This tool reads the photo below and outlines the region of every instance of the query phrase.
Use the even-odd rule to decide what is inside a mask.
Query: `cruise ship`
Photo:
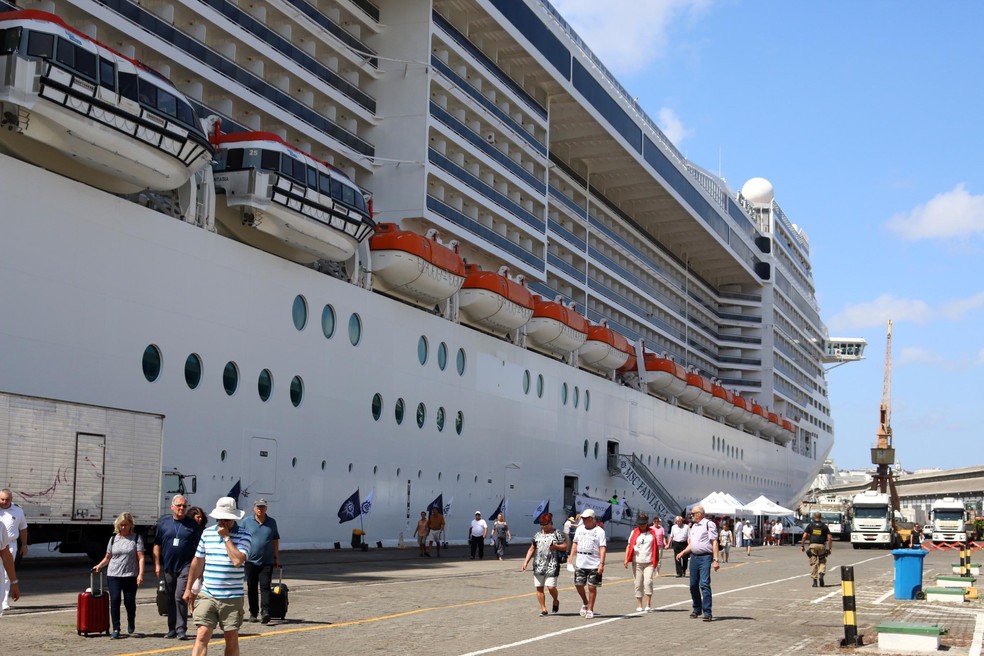
[[[834,444],[824,364],[839,360],[816,304],[808,236],[780,209],[768,180],[754,177],[737,190],[685,158],[547,0],[21,0],[0,0],[0,185],[0,388],[3,392],[163,415],[163,468],[197,476],[192,503],[208,508],[235,488],[243,508],[262,495],[278,521],[285,549],[347,543],[355,523],[339,522],[339,506],[356,490],[373,501],[362,523],[369,541],[391,546],[410,539],[417,514],[440,495],[448,512],[448,541],[462,541],[475,509],[486,515],[504,499],[514,535],[532,534],[533,511],[545,501],[564,515],[578,497],[623,497],[630,508],[670,515],[717,489],[748,501],[762,493],[781,504],[795,503],[812,483]]]

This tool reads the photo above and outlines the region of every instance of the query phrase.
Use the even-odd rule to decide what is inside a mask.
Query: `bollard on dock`
[[[854,571],[852,566],[841,566],[842,597],[844,616],[844,638],[840,643],[842,647],[857,646],[863,646],[863,637],[858,634],[857,629],[856,606],[854,584]]]

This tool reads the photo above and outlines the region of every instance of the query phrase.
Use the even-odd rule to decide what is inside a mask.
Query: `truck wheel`
[[[856,543],[853,543],[852,546],[854,550],[860,549],[860,545]]]

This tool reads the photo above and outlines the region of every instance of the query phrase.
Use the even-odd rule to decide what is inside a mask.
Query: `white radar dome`
[[[752,204],[771,204],[774,199],[774,188],[771,182],[762,177],[756,177],[747,181],[741,188],[741,195]]]

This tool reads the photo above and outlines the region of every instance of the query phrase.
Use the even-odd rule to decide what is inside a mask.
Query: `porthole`
[[[423,428],[426,418],[426,409],[425,404],[422,402],[417,405],[416,417],[418,428]]]
[[[227,456],[227,451],[223,449],[220,453],[220,461],[225,461]]]
[[[437,477],[439,481],[442,480],[442,472],[439,472]]]
[[[440,406],[436,414],[436,421],[437,427],[439,432],[443,432],[445,425],[445,409]]]
[[[297,295],[294,300],[292,308],[292,318],[295,328],[299,331],[303,330],[306,325],[308,318],[308,308],[306,299],[301,295]]]
[[[399,477],[401,474],[401,468],[397,468],[396,472],[396,476]]]
[[[544,390],[544,379],[541,373],[537,378],[537,384],[536,389],[538,398],[542,398]]]
[[[460,482],[461,474],[460,476],[460,473],[456,475],[456,482]]]
[[[456,363],[458,375],[463,375],[465,370],[466,360],[465,352],[463,349],[459,349],[457,353]]]
[[[374,476],[377,475],[378,471],[378,467],[379,466],[375,465],[373,467],[373,474]]]
[[[456,417],[455,428],[456,426],[456,433],[461,436],[463,429],[463,423],[464,419],[462,411],[458,411]]]
[[[403,399],[399,398],[396,403],[395,408],[395,418],[398,425],[402,424],[404,418],[405,412],[405,404]]]
[[[260,373],[258,379],[258,390],[259,396],[263,402],[268,401],[272,394],[273,382],[272,373],[267,369],[263,369]]]
[[[584,395],[584,410],[588,412],[590,401],[590,395],[589,390],[585,390]]]
[[[300,376],[294,376],[290,385],[290,396],[291,402],[294,407],[298,407],[303,399],[303,392],[304,390],[303,381]]]
[[[187,358],[185,363],[184,374],[187,385],[191,389],[196,389],[200,384],[202,376],[202,362],[199,355],[192,353]]]
[[[326,462],[327,461],[323,460],[321,462],[321,469],[323,472],[326,468]]]
[[[568,399],[568,385],[566,382],[562,384],[561,392],[562,404],[566,406]]]
[[[583,448],[584,457],[587,458],[589,450],[589,441],[584,439]]]
[[[362,334],[362,324],[360,316],[353,313],[350,317],[348,328],[350,342],[353,346],[357,346],[360,343]]]
[[[418,470],[417,474],[417,478],[420,479],[422,476],[422,470]]]
[[[524,394],[528,395],[530,390],[531,384],[531,374],[529,370],[525,370],[523,377],[523,386]]]
[[[421,365],[425,365],[427,360],[428,354],[428,342],[425,336],[421,336],[418,341],[417,352],[418,356],[418,360]]]
[[[377,393],[372,397],[371,408],[372,415],[374,420],[378,421],[382,413],[382,399],[381,394]]]
[[[478,476],[476,475],[473,482],[477,484]]]
[[[437,356],[439,369],[442,371],[446,368],[447,364],[448,350],[447,343],[441,342],[438,348]]]
[[[580,393],[579,388],[575,385],[573,393],[573,404],[576,409],[579,405]]]
[[[291,464],[292,468],[296,468],[297,464],[297,458],[295,457],[293,457],[291,461]]]
[[[348,467],[347,468],[349,473],[351,473],[353,468],[353,463],[348,463]]]
[[[594,458],[597,460],[599,456],[599,443],[596,441],[594,444]]]
[[[232,396],[237,391],[239,382],[239,371],[237,365],[231,361],[225,365],[223,372],[223,387],[228,396]]]
[[[321,320],[322,332],[327,339],[330,339],[333,335],[335,328],[335,313],[334,308],[330,305],[325,305],[322,312]]]
[[[162,354],[158,347],[154,345],[148,345],[143,353],[142,364],[143,374],[148,382],[153,382],[157,380],[162,370]]]

